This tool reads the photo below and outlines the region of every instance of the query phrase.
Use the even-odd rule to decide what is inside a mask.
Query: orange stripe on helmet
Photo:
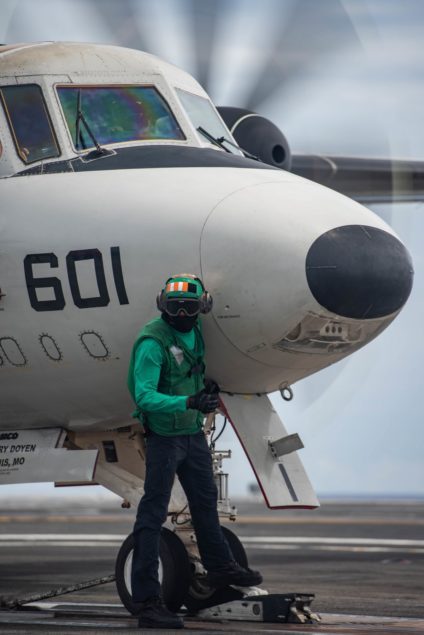
[[[174,281],[176,282],[171,282],[166,285],[165,291],[166,293],[175,292],[188,292],[189,288],[189,283],[185,281]]]

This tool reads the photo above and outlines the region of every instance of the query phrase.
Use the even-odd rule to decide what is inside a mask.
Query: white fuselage
[[[186,270],[200,274],[214,299],[213,313],[203,319],[207,354],[207,371],[227,392],[262,393],[296,381],[346,356],[358,342],[341,352],[286,351],[276,345],[297,325],[312,315],[330,323],[338,318],[319,306],[309,290],[305,273],[305,257],[314,240],[328,230],[341,225],[362,224],[391,230],[375,215],[361,206],[325,188],[283,172],[230,168],[163,168],[26,176],[0,181],[2,208],[0,231],[0,262],[2,301],[0,344],[1,368],[0,418],[3,428],[62,426],[69,428],[118,426],[129,420],[132,406],[126,388],[127,364],[133,340],[141,325],[156,316],[155,297],[168,275]],[[360,323],[356,320],[342,320],[359,326],[361,346],[395,316]],[[111,249],[118,247],[123,280],[113,271]],[[30,286],[45,278],[56,278],[32,291],[34,307],[30,305]],[[104,273],[105,285],[95,272],[95,262]],[[37,262],[37,255],[48,254],[47,262]],[[90,297],[104,306],[90,306]]]
[[[230,155],[208,142],[198,129],[206,125],[218,137],[232,138],[205,92],[191,76],[151,55],[117,47],[76,43],[41,43],[0,48],[0,377],[0,427],[4,429],[62,427],[69,429],[116,428],[130,421],[132,407],[126,385],[128,359],[135,336],[144,323],[157,315],[155,298],[169,275],[188,271],[201,276],[214,301],[213,311],[203,318],[207,357],[207,374],[230,393],[266,393],[291,384],[343,358],[373,338],[395,317],[401,305],[373,319],[349,319],[323,307],[310,290],[306,269],[307,254],[319,238],[337,227],[374,227],[390,238],[394,232],[369,210],[339,194],[294,175],[246,160],[238,149]],[[108,156],[96,154],[81,112],[98,135],[104,135]],[[150,97],[139,97],[145,89]]]

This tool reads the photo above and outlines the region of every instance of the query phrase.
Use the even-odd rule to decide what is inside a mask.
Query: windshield
[[[99,145],[142,140],[184,140],[185,137],[169,107],[156,89],[150,86],[96,86],[89,87],[59,86],[57,90],[67,123],[75,148],[80,150],[94,147],[94,143],[85,126],[78,124],[83,116]]]
[[[214,108],[210,100],[177,88],[176,91],[184,108],[197,131],[200,126],[202,128],[213,137],[217,139],[224,137],[223,144],[227,138],[233,143],[236,143],[229,131],[223,123]],[[235,154],[242,155],[242,151],[226,143],[225,148]],[[206,138],[202,136],[202,139]]]
[[[59,150],[52,126],[44,101],[41,89],[38,85],[29,84],[27,85],[16,85],[4,86],[0,88],[0,95],[19,156],[24,163],[31,163],[36,161],[59,156]]]

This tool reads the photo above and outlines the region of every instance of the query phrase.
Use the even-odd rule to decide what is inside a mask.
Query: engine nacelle
[[[256,156],[266,163],[279,168],[290,171],[291,167],[291,152],[287,141],[285,137],[278,127],[269,120],[251,111],[245,109],[233,107],[218,107],[218,111],[237,142],[241,148]]]

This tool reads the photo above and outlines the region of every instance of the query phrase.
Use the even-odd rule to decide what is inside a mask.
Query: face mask
[[[192,316],[171,316],[166,313],[162,314],[164,320],[173,328],[178,331],[184,333],[191,331],[195,324],[198,317],[198,315]]]

